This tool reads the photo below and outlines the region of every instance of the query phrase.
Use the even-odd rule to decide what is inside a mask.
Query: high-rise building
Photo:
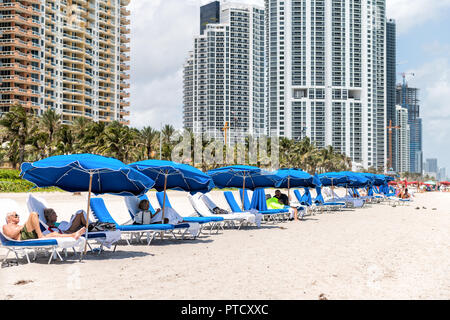
[[[410,135],[408,121],[408,110],[397,104],[396,109],[397,114],[396,116],[398,123],[400,127],[397,133],[397,147],[396,151],[397,167],[397,172],[409,172],[410,164],[410,140],[409,142]]]
[[[270,135],[299,139],[309,136],[320,149],[331,145],[338,151],[347,155],[355,162],[366,168],[373,167],[385,169],[387,156],[386,149],[386,29],[385,0],[336,0],[332,1],[318,0],[266,0],[266,55],[268,66],[267,74],[268,108],[267,128]]]
[[[193,49],[189,54],[184,67],[184,113],[183,117],[184,127],[192,130],[195,134],[204,133],[215,139],[223,139],[223,129],[228,122],[227,140],[232,141],[240,139],[249,134],[257,136],[264,134],[264,8],[251,5],[225,3],[220,6],[220,21],[216,23],[208,23],[202,34],[195,37]]]
[[[422,120],[420,117],[420,108],[419,104],[420,100],[418,99],[419,89],[410,87],[406,82],[402,85],[398,84],[396,88],[396,102],[404,107],[408,109],[408,123],[410,127],[410,159],[411,159],[409,172],[420,173],[422,172],[423,155],[422,134]]]
[[[129,10],[125,9],[130,0],[5,0],[0,3],[0,32],[2,44],[1,60],[0,113],[7,112],[11,105],[19,104],[39,115],[46,109],[53,109],[62,115],[63,123],[71,123],[77,117],[84,117],[97,121],[119,121],[125,124],[130,122],[123,117],[129,115],[128,106],[129,68],[127,64],[130,39],[126,36],[129,32]]]
[[[439,168],[439,170],[437,178],[438,181],[446,181],[447,179],[446,172],[446,168]]]
[[[396,117],[396,46],[396,25],[395,20],[389,19],[386,23],[386,126],[395,126],[397,122]],[[391,167],[396,168],[396,149],[397,134],[396,130],[392,130],[392,141],[387,141],[387,146],[389,149],[389,144],[392,143],[392,160]],[[387,132],[387,137],[389,140],[389,132]]]
[[[424,168],[425,174],[430,173],[434,173],[435,175],[436,176],[438,172],[438,163],[436,158],[429,158],[431,159],[426,159],[425,163],[425,167]]]

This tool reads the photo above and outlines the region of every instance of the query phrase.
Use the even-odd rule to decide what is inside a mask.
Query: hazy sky
[[[129,7],[131,11],[131,125],[140,128],[144,126],[159,128],[161,124],[171,124],[178,128],[182,128],[182,114],[183,100],[182,75],[183,67],[188,51],[192,49],[193,37],[199,34],[199,7],[210,0],[133,0]],[[395,19],[397,24],[397,72],[412,72],[416,76],[407,78],[410,86],[420,88],[420,97],[421,116],[424,122],[424,158],[438,157],[438,165],[450,171],[450,37],[448,33],[450,29],[450,0],[387,0],[387,17]],[[232,2],[243,2],[263,5],[265,0],[236,0]],[[401,81],[400,74],[397,81]]]

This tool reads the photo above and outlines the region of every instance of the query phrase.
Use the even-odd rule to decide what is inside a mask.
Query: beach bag
[[[95,222],[89,223],[88,228],[88,232],[96,232],[111,231],[115,231],[116,229],[116,225],[113,223],[101,222],[97,221]]]
[[[229,214],[229,212],[223,209],[217,207],[213,209],[213,213],[215,214],[219,214],[221,215],[225,214]]]
[[[151,212],[149,211],[139,211],[136,215],[134,221],[135,224],[146,225],[151,224]]]

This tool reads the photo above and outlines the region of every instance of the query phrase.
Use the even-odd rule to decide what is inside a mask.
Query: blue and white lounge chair
[[[210,207],[214,208],[218,206],[205,194],[197,193],[194,195],[189,195],[189,199],[192,206],[197,213],[198,214],[203,217],[221,217],[223,220],[223,226],[228,226],[240,228],[245,225],[256,224],[258,227],[259,223],[256,218],[256,215],[249,212],[232,213],[219,215],[212,212]],[[210,203],[209,207],[207,203]]]
[[[72,238],[48,238],[28,240],[14,240],[9,238],[3,234],[3,225],[6,224],[6,214],[9,212],[20,212],[18,204],[14,200],[6,199],[0,199],[0,246],[6,249],[7,253],[2,263],[7,260],[9,253],[14,253],[18,263],[20,258],[19,255],[22,255],[26,257],[28,263],[30,263],[29,250],[34,254],[33,260],[36,260],[38,252],[50,252],[50,257],[48,261],[49,265],[53,259],[57,257],[62,261],[64,260],[59,253],[58,249],[66,250],[67,248],[84,247],[84,243],[85,239],[83,238],[76,240]]]
[[[237,203],[232,192],[230,191],[225,191],[223,194],[232,212],[235,213],[250,212],[250,210],[242,210],[240,206]],[[257,210],[253,210],[255,213],[260,214],[265,220],[274,222],[275,223],[276,221],[275,216],[279,213],[261,211]]]
[[[342,210],[342,208],[346,206],[345,202],[338,202],[336,201],[326,202],[323,198],[320,187],[316,187],[316,193],[317,193],[316,197],[313,201],[314,206],[315,205],[316,209],[320,211],[321,212],[325,211]]]
[[[115,251],[116,247],[115,243],[121,239],[121,233],[119,229],[114,231],[90,232],[87,233],[88,243],[89,248],[93,251],[98,251],[99,255],[103,250],[104,246],[110,247],[114,245],[113,251]],[[44,235],[51,232],[46,222],[44,214],[44,209],[50,207],[44,199],[39,197],[31,194],[29,194],[27,200],[27,205],[29,212],[34,212],[38,213],[41,230]],[[92,249],[90,242],[95,241],[100,244],[99,248]],[[82,237],[86,237],[85,233]]]
[[[131,235],[131,241],[134,237],[139,242],[143,235],[147,235],[147,244],[149,245],[156,235],[161,234],[161,232],[167,231],[173,234],[174,226],[170,224],[160,224],[138,225],[119,225],[113,218],[110,214],[102,198],[91,198],[90,203],[91,208],[93,211],[93,215],[101,222],[112,223],[116,225],[116,229],[120,230],[123,233]],[[130,244],[130,240],[126,239],[127,243]]]
[[[187,217],[183,216],[183,222],[192,223],[197,223],[201,224],[201,225],[210,223],[216,221],[223,221],[223,219],[218,219],[218,217]],[[173,209],[174,209],[170,202],[170,201],[166,192],[166,195],[165,203],[163,202],[164,200],[164,192],[157,192],[156,194],[158,202],[161,208],[163,207],[163,203],[166,207]]]
[[[192,220],[194,219],[187,219],[192,221],[188,221],[185,218],[184,221],[176,224],[173,224],[175,231],[176,229],[183,240],[187,234],[190,230],[189,229],[193,229],[193,233],[192,235],[194,239],[200,234],[201,230],[201,228],[195,228],[196,224],[201,222],[204,223],[210,222],[214,219],[202,219],[198,221],[194,221]],[[156,212],[147,196],[148,195],[144,195],[139,198],[139,200],[148,200],[149,202],[149,209],[153,215]],[[129,208],[129,212],[131,217],[133,218],[135,212],[132,212]],[[168,203],[167,207],[171,208],[170,204],[167,199],[166,199]],[[172,231],[172,235],[176,238],[175,232],[174,234]],[[129,206],[127,203],[127,207],[129,207]],[[135,208],[135,210],[139,210],[137,209]]]
[[[334,192],[334,190],[330,189],[329,190],[329,198],[332,198],[333,201],[338,202],[343,202],[347,205],[344,206],[347,208],[362,208],[366,202],[362,199],[360,199],[354,198],[349,195],[347,195],[343,197],[341,197]]]
[[[289,215],[289,209],[285,207],[286,208],[280,209],[271,209],[261,210],[257,209],[266,219],[275,221],[276,219],[281,220],[287,220],[287,219]],[[247,190],[239,189],[239,194],[241,199],[244,203],[244,210],[248,210],[252,209],[251,201],[248,195],[248,191]],[[264,193],[264,197],[265,196],[265,192],[263,188],[260,188]],[[257,192],[257,190],[254,191]],[[265,197],[264,199],[265,202]]]

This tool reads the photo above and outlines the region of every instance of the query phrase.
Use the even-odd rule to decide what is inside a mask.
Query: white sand
[[[379,205],[356,210],[307,216],[305,221],[265,225],[261,229],[227,230],[216,235],[204,235],[196,240],[156,240],[150,245],[120,245],[115,253],[107,251],[98,256],[91,254],[81,263],[69,257],[69,261],[46,264],[47,259],[42,255],[33,263],[5,268],[0,270],[0,299],[124,299],[317,299],[321,293],[329,299],[450,299],[450,193],[417,194],[414,202],[410,206],[398,207]],[[74,210],[86,207],[86,195],[79,196],[63,193],[39,193],[57,211],[60,219],[68,219]],[[123,201],[120,197],[106,196],[106,202],[113,215],[122,222],[128,219]],[[194,212],[184,194],[170,191],[169,196],[173,205],[186,215]],[[20,202],[25,212],[25,194],[0,194],[2,198],[12,198]],[[32,281],[22,285],[14,285],[19,280]],[[150,193],[153,205],[157,207],[155,195]],[[0,248],[0,259],[4,258],[5,250]],[[213,199],[220,199],[219,193],[215,193]]]

